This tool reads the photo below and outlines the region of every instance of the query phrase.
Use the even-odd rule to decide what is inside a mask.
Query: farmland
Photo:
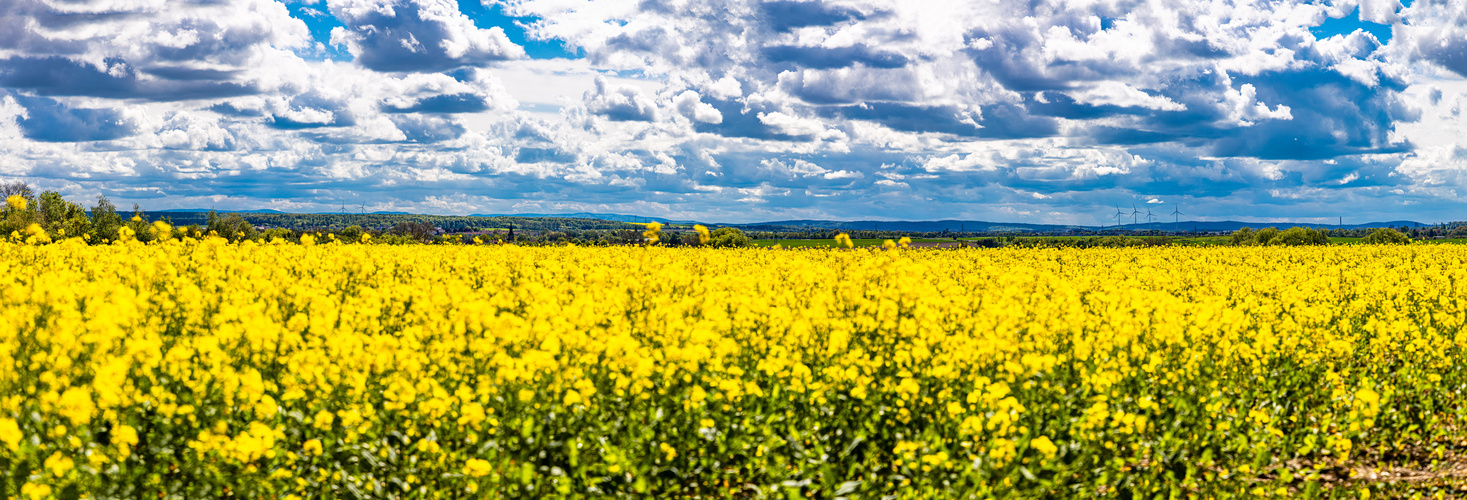
[[[1462,392],[1467,247],[1453,245],[1203,248],[889,250],[518,247],[227,243],[217,237],[87,246],[74,239],[47,245],[0,244],[0,418],[6,495],[131,498],[576,497],[881,497],[1303,496],[1393,492],[1452,493],[1451,469],[1462,464]]]

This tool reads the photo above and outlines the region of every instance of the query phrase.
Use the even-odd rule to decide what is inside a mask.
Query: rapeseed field
[[[6,495],[24,498],[538,498],[602,496],[680,498],[1284,497],[1398,492],[1453,493],[1441,470],[1460,463],[1467,311],[1467,246],[931,250],[816,250],[345,245],[314,237],[297,244],[229,244],[217,238],[87,246],[74,239],[48,244],[0,242],[0,459]]]

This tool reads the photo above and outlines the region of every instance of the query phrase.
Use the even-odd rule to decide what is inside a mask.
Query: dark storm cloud
[[[419,99],[411,105],[405,106],[400,106],[383,105],[382,110],[389,113],[437,113],[441,114],[462,113],[475,113],[490,109],[487,100],[482,96],[464,93],[431,96]]]
[[[802,68],[828,69],[849,67],[858,64],[875,68],[899,68],[909,64],[907,57],[899,53],[874,49],[864,45],[833,48],[780,45],[763,48],[763,55],[773,63],[789,63]]]
[[[129,136],[135,133],[136,126],[115,109],[101,108],[75,108],[67,106],[53,99],[42,97],[31,97],[20,94],[11,94],[25,109],[27,115],[17,121],[25,137],[33,140],[48,142],[74,142],[111,140]]]
[[[768,26],[775,31],[783,32],[798,28],[812,26],[826,26],[848,21],[866,19],[863,14],[849,7],[834,5],[819,0],[815,1],[782,1],[764,2],[760,6],[768,20]]]
[[[115,58],[104,59],[105,69],[57,56],[36,58],[16,57],[0,60],[0,87],[27,90],[41,95],[56,96],[85,96],[124,99],[143,99],[157,101],[173,101],[199,99],[213,99],[254,94],[259,91],[251,85],[229,81],[212,81],[208,79],[188,79],[141,81],[135,68],[126,61]]]
[[[534,163],[545,162],[565,164],[574,162],[577,159],[575,154],[555,148],[521,147],[516,154],[515,161],[519,163]]]

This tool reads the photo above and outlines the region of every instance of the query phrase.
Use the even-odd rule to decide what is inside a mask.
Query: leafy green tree
[[[260,234],[260,238],[267,242],[279,239],[287,241],[296,242],[298,241],[298,237],[292,230],[281,228],[272,228],[266,230]]]
[[[425,222],[400,222],[387,232],[390,234],[410,237],[420,242],[427,242],[431,241],[434,234],[434,229],[433,225]]]
[[[1267,245],[1271,243],[1273,239],[1277,237],[1281,232],[1280,230],[1274,227],[1268,227],[1258,230],[1255,234],[1255,243],[1258,245]]]
[[[239,214],[233,212],[221,217],[212,209],[207,215],[207,231],[233,242],[256,239],[259,235],[254,226]]]
[[[37,213],[39,222],[54,237],[53,227],[59,228],[59,224],[65,220],[66,212],[66,204],[68,203],[60,193],[48,190],[41,193],[38,199]]]
[[[1231,234],[1230,240],[1230,244],[1236,246],[1242,246],[1253,245],[1256,241],[1256,235],[1254,230],[1249,227],[1243,227]]]
[[[133,208],[133,216],[123,224],[133,231],[134,238],[144,243],[154,240],[154,235],[149,229],[149,222],[146,215],[138,204],[134,203]]]
[[[1411,242],[1410,238],[1393,228],[1375,228],[1371,233],[1363,238],[1361,242],[1367,244],[1406,244]]]
[[[338,238],[345,243],[359,243],[364,232],[363,228],[361,226],[353,225],[347,227],[340,231]]]
[[[67,200],[60,194],[54,191],[45,191],[39,196],[37,212],[39,222],[50,238],[57,240],[72,237],[86,237],[91,231],[91,223],[82,207],[75,203]]]
[[[708,246],[716,248],[723,248],[746,247],[753,245],[753,240],[746,235],[739,229],[731,227],[724,227],[711,232]]]
[[[0,237],[7,237],[14,233],[24,233],[31,223],[35,223],[37,219],[37,204],[28,185],[22,182],[15,182],[11,183],[0,183]],[[16,197],[17,204],[11,204],[11,197]]]
[[[1270,240],[1269,245],[1288,245],[1292,246],[1307,245],[1325,245],[1329,244],[1329,239],[1325,231],[1302,227],[1294,227],[1279,233]]]
[[[98,196],[97,205],[92,208],[91,219],[91,226],[92,242],[97,243],[106,243],[117,240],[119,229],[125,224],[122,218],[118,213],[116,207],[104,196]]]
[[[232,213],[225,216],[224,221],[225,228],[232,227],[236,237],[232,241],[255,240],[260,234],[253,225],[239,214]]]

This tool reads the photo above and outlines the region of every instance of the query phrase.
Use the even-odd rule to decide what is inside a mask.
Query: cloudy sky
[[[853,0],[0,0],[0,177],[90,200],[99,195],[153,209],[399,210],[439,214],[612,212],[725,222],[789,219],[949,219],[1101,224],[1122,205],[1206,220],[1467,220],[1467,121],[1467,5],[1464,1],[992,0]]]

